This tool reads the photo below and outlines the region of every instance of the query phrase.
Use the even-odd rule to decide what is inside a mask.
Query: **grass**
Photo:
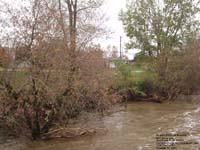
[[[133,79],[136,84],[143,81],[148,79],[151,80],[155,80],[156,78],[156,74],[153,72],[149,70],[145,69],[140,65],[137,65],[133,66],[133,68],[131,72]]]
[[[6,78],[10,78],[11,84],[12,84],[15,89],[16,87],[16,89],[24,84],[27,78],[26,72],[22,71],[14,71],[14,72],[12,71],[4,72],[4,69],[2,68],[0,68],[0,77],[1,79],[5,78],[2,76],[6,76]],[[4,74],[5,73],[7,74]]]
[[[155,88],[157,83],[157,79],[156,74],[142,65],[137,65],[131,66],[127,64],[122,63],[118,63],[120,64],[117,64],[117,74],[115,82],[116,82],[116,86],[119,91],[122,91],[131,90],[138,95],[146,95]]]

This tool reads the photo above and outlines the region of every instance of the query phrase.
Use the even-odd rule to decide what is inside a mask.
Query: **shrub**
[[[57,124],[62,126],[66,125],[69,119],[77,116],[82,111],[92,111],[96,110],[101,112],[105,110],[114,103],[113,97],[117,101],[119,96],[109,89],[113,83],[112,80],[112,73],[106,64],[107,60],[103,56],[101,50],[94,48],[84,52],[79,53],[79,56],[76,60],[76,68],[75,72],[71,73],[68,56],[62,49],[57,49],[57,51],[53,51],[43,48],[43,51],[35,51],[33,55],[29,58],[27,68],[15,70],[18,66],[13,62],[12,68],[4,69],[4,72],[1,77],[0,84],[0,90],[1,94],[0,101],[0,116],[5,122],[4,127],[14,133],[23,131],[23,129],[27,129],[27,134],[32,136],[35,139],[39,138],[41,134],[47,133],[49,130]]]

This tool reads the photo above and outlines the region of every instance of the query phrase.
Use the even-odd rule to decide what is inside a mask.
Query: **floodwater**
[[[174,137],[180,140],[188,141],[192,141],[195,143],[183,144],[184,145],[179,144],[174,146],[174,149],[181,150],[199,150],[200,148],[200,133],[200,104],[196,104],[179,102],[168,102],[161,104],[138,102],[136,103],[129,103],[126,111],[121,111],[113,114],[109,116],[105,117],[98,123],[104,126],[109,131],[105,134],[99,134],[91,136],[85,136],[68,140],[67,139],[46,141],[35,142],[24,145],[21,149],[24,150],[158,150],[156,138],[158,135],[162,135],[167,134],[175,136],[175,134],[182,137]],[[165,142],[165,144],[170,142],[170,140]],[[185,136],[181,135],[185,133]]]

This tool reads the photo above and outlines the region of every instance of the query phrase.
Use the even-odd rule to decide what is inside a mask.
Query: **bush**
[[[116,64],[116,74],[115,79],[116,83],[115,86],[116,90],[124,96],[129,98],[130,99],[141,97],[145,97],[152,94],[156,89],[157,87],[156,78],[155,74],[150,71],[146,70],[141,67],[143,66],[138,64],[135,66],[131,66],[123,62],[118,61]]]
[[[136,84],[139,90],[144,92],[146,95],[150,94],[154,92],[156,87],[154,86],[156,86],[154,81],[149,79],[144,79],[144,80],[139,82],[139,83]]]
[[[96,110],[101,112],[105,110],[116,101],[119,99],[117,95],[109,89],[113,83],[112,80],[112,72],[107,66],[107,60],[103,58],[103,54],[101,50],[95,48],[91,48],[84,52],[79,52],[79,57],[77,58],[75,63],[76,69],[72,72],[69,59],[63,50],[58,47],[56,51],[47,48],[48,47],[42,47],[42,51],[36,50],[26,63],[27,63],[27,67],[22,69],[17,69],[18,65],[14,62],[12,68],[4,69],[0,81],[0,118],[2,118],[5,123],[3,128],[17,134],[26,129],[28,136],[30,133],[34,140],[38,138],[43,134],[47,133],[50,129],[56,125],[63,126],[67,124],[69,119],[76,117],[82,111],[92,111]]]
[[[168,56],[167,66],[165,69],[162,64],[162,61],[156,61],[156,64],[155,62],[157,68],[155,69],[159,79],[159,92],[167,99],[173,100],[174,99],[180,94],[189,95],[197,93],[200,89],[199,87],[200,81],[200,59],[199,61],[200,55],[199,40],[195,40],[190,43],[189,43],[185,46],[184,46],[182,51],[176,51],[172,53],[172,54]]]

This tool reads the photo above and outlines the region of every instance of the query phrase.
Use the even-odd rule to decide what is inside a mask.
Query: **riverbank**
[[[199,117],[200,115],[200,109],[198,105],[191,102],[186,102],[178,101],[172,102],[166,101],[160,104],[159,103],[139,102],[128,102],[126,110],[116,111],[115,113],[111,113],[102,117],[96,118],[94,115],[91,120],[89,119],[86,121],[91,125],[98,127],[103,127],[107,132],[96,133],[91,135],[85,135],[77,137],[71,138],[47,140],[34,141],[30,141],[23,143],[18,143],[15,145],[11,145],[13,149],[18,150],[80,150],[97,150],[95,149],[104,150],[130,150],[130,146],[134,149],[142,149],[155,150],[155,138],[156,134],[163,133],[175,133],[186,132],[190,135],[189,139],[197,141],[199,140],[200,127]],[[10,150],[12,149],[8,146],[5,150]],[[78,125],[86,126],[86,124],[81,123]]]
[[[89,136],[100,135],[106,134],[108,131],[102,122],[101,122],[104,117],[109,116],[113,114],[121,111],[125,111],[125,104],[117,104],[112,107],[103,113],[104,114],[97,112],[82,112],[77,118],[71,119],[67,123],[66,127],[58,127],[53,128],[46,134],[42,135],[40,139],[36,140],[37,141],[44,141],[53,140],[64,139],[68,140],[72,139],[72,140],[77,138]],[[19,136],[18,138],[15,138],[7,136],[3,136],[1,135],[0,149],[9,150],[13,150],[13,149],[17,150],[21,150],[27,143],[32,143],[33,141],[28,137],[23,137]]]

